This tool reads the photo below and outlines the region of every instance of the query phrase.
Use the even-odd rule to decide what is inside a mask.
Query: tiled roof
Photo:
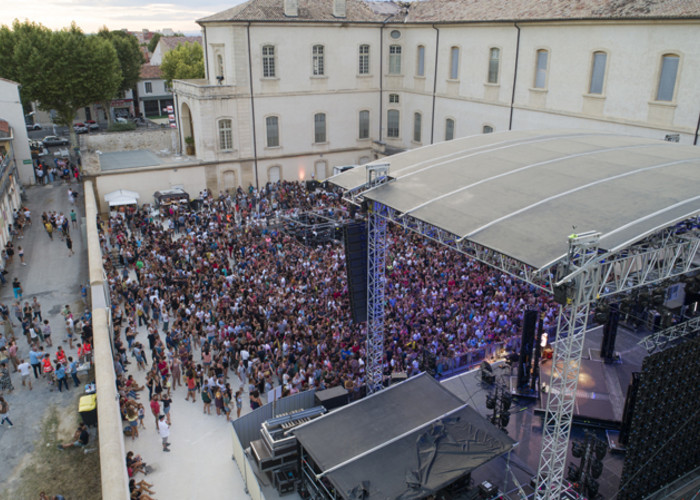
[[[197,43],[202,45],[202,36],[176,36],[174,37],[161,37],[158,43],[163,45],[163,54],[170,50],[175,48],[182,44],[187,43]]]
[[[222,12],[198,20],[198,22],[237,21],[267,21],[320,22],[338,22],[339,18],[333,17],[333,0],[298,0],[298,17],[287,17],[284,12],[284,0],[249,0],[249,1]],[[346,7],[346,16],[343,20],[349,22],[380,22],[385,20],[389,14],[385,13],[384,9],[399,9],[394,2],[380,2],[388,5],[377,12],[370,5],[379,2],[368,2],[360,0],[347,0]]]
[[[428,0],[428,1],[412,3],[406,22],[492,21],[509,20],[587,19],[613,19],[659,17],[700,17],[700,0]]]
[[[161,70],[160,66],[156,66],[148,64],[142,64],[140,72],[140,79],[161,79]]]
[[[356,0],[347,0],[346,22],[383,22],[390,16],[389,22],[427,23],[454,22],[577,19],[687,18],[700,18],[700,0],[428,0],[408,2],[383,2]],[[298,0],[298,17],[287,17],[284,13],[284,0],[250,0],[235,7],[202,19],[197,22],[247,21],[339,22],[333,15],[333,0]]]

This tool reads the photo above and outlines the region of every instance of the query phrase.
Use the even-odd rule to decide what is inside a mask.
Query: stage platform
[[[574,410],[574,423],[582,426],[618,429],[622,419],[626,393],[629,380],[621,381],[615,368],[616,364],[607,364],[598,359],[582,359],[579,376],[577,395]],[[549,381],[552,369],[552,360],[546,360],[541,366],[542,380]],[[545,382],[547,389],[543,390],[541,400],[535,408],[536,413],[541,414],[545,413],[546,395],[549,385]]]

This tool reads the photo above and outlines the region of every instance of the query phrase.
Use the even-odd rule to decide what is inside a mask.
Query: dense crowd
[[[206,410],[213,404],[217,413],[229,417],[235,404],[239,415],[243,392],[247,392],[251,407],[260,406],[263,394],[280,385],[282,396],[311,388],[320,389],[342,385],[358,394],[364,383],[365,333],[362,326],[351,322],[342,244],[328,243],[311,249],[269,223],[281,215],[322,208],[344,210],[339,194],[320,190],[308,192],[304,183],[281,182],[258,191],[252,188],[215,196],[202,192],[198,210],[176,205],[161,208],[160,217],[147,209],[131,210],[100,225],[100,235],[112,296],[117,364],[125,419],[140,411],[123,366],[132,359],[139,369],[147,369],[148,399],[169,399],[170,391],[183,384],[191,398],[200,395]],[[414,235],[391,229],[388,243],[384,371],[387,377],[393,372],[404,372],[410,376],[424,369],[425,354],[435,355],[438,373],[490,354],[519,335],[524,309],[534,306],[544,312],[545,324],[553,322],[554,307],[545,294],[537,294],[526,284]],[[148,330],[148,348],[135,341],[140,325]]]

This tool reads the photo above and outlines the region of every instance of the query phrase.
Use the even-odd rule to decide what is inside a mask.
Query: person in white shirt
[[[29,390],[32,390],[32,385],[30,375],[31,364],[21,358],[20,363],[17,367],[21,375],[22,386],[25,386],[25,381],[28,382]]]
[[[160,415],[159,417],[158,428],[160,436],[162,439],[163,452],[168,452],[170,451],[169,447],[170,443],[168,442],[169,434],[169,427],[170,427],[167,423],[165,419],[165,415]]]

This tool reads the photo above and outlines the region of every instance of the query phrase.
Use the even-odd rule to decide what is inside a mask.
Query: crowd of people
[[[112,298],[117,370],[125,421],[139,415],[138,389],[133,388],[124,374],[125,365],[132,362],[138,370],[148,370],[146,385],[154,417],[168,408],[164,403],[178,386],[185,386],[188,401],[202,400],[203,412],[232,418],[233,404],[239,416],[245,393],[252,409],[262,405],[274,388],[282,396],[312,388],[321,389],[343,385],[358,398],[365,383],[365,325],[351,322],[343,246],[332,241],[310,249],[272,223],[280,217],[320,208],[346,211],[338,193],[324,190],[308,191],[305,183],[281,182],[257,190],[252,188],[214,196],[206,191],[200,195],[198,211],[181,204],[162,207],[159,216],[148,208],[129,210],[100,224],[100,236]],[[439,373],[463,363],[478,361],[519,336],[524,309],[536,306],[543,313],[545,324],[553,324],[555,307],[549,298],[524,283],[414,235],[392,228],[388,234],[384,372],[388,379],[393,371],[413,375],[425,368],[425,355],[434,356]],[[139,328],[147,329],[148,348],[135,340]]]

